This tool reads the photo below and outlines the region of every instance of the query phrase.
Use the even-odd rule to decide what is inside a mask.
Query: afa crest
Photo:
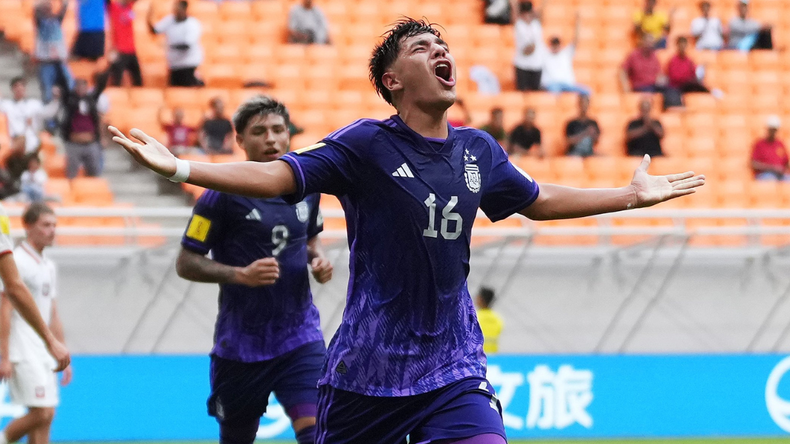
[[[479,193],[481,186],[481,177],[479,169],[476,164],[466,164],[464,167],[464,175],[466,184],[469,190],[474,193]]]
[[[309,207],[306,202],[302,201],[297,204],[295,209],[298,220],[303,223],[308,221],[309,215]]]

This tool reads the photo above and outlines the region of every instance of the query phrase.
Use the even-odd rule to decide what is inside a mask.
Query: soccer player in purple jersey
[[[220,444],[252,444],[267,406],[269,395],[273,392],[291,419],[298,444],[313,444],[315,437],[317,386],[326,352],[317,309],[312,302],[308,274],[308,263],[318,283],[326,283],[332,276],[332,266],[324,254],[317,236],[323,227],[319,206],[320,194],[311,194],[298,201],[287,203],[281,198],[252,198],[207,190],[197,202],[184,237],[176,265],[178,274],[189,281],[220,283],[219,311],[215,331],[215,343],[211,354],[209,414],[217,418],[220,426]],[[290,150],[289,114],[284,105],[268,97],[256,96],[239,106],[233,118],[237,142],[245,150],[248,160],[263,163],[275,161]],[[210,250],[213,258],[206,257]]]
[[[380,95],[398,111],[396,115],[384,121],[362,119],[326,137],[321,143],[284,155],[281,162],[224,164],[220,165],[176,160],[164,146],[137,129],[131,132],[134,141],[113,128],[114,137],[137,161],[166,177],[224,191],[262,197],[283,196],[291,202],[318,191],[340,196],[346,213],[350,248],[350,279],[344,319],[331,342],[320,385],[316,443],[405,443],[432,443],[501,444],[506,440],[498,402],[487,379],[483,340],[466,283],[469,265],[471,229],[479,207],[495,222],[516,213],[537,220],[573,218],[654,205],[667,200],[693,193],[705,180],[691,172],[664,176],[648,175],[649,156],[644,158],[628,186],[610,189],[580,189],[548,184],[538,186],[528,175],[512,165],[497,142],[481,130],[449,127],[446,110],[455,102],[455,63],[448,47],[435,28],[425,22],[405,19],[392,28],[375,50],[370,64],[370,76]]]

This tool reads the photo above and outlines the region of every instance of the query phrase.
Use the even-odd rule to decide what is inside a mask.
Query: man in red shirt
[[[620,80],[622,87],[625,92],[639,91],[640,92],[655,92],[662,91],[666,83],[666,79],[661,70],[660,62],[655,53],[655,39],[652,34],[644,33],[641,38],[639,46],[628,57],[622,66],[620,72]]]
[[[776,138],[777,132],[781,125],[781,120],[779,116],[773,115],[768,118],[767,123],[767,137],[755,143],[752,154],[751,165],[757,180],[773,180],[790,181],[790,169],[788,165],[788,155],[784,144]]]
[[[173,116],[172,123],[167,123],[162,117],[162,110],[160,110],[159,119],[162,129],[166,132],[169,145],[168,147],[174,155],[179,156],[183,154],[205,154],[205,152],[195,146],[197,130],[193,127],[189,126],[184,123],[184,110],[180,108],[175,108],[172,112]]]
[[[697,76],[696,69],[696,64],[687,56],[688,39],[682,36],[677,38],[677,53],[670,60],[667,65],[667,75],[670,88],[676,89],[682,92],[709,92],[707,88],[702,85]]]
[[[110,56],[113,63],[111,69],[111,85],[120,86],[124,71],[128,70],[133,86],[142,86],[142,80],[140,67],[135,48],[133,24],[134,20],[133,4],[136,0],[106,0],[112,31],[112,48],[110,52]]]

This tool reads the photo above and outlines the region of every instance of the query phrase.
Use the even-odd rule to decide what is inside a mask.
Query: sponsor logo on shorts
[[[35,394],[36,398],[44,398],[45,396],[45,387],[41,386],[39,386],[35,388]]]

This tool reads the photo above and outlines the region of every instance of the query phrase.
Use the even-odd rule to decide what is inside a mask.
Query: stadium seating
[[[544,10],[545,38],[556,35],[568,43],[573,35],[573,16],[577,11],[581,18],[580,40],[575,60],[577,79],[593,89],[591,113],[602,129],[599,157],[584,160],[564,158],[564,123],[576,113],[576,98],[571,94],[521,93],[513,91],[513,27],[482,24],[481,1],[399,0],[375,3],[358,0],[317,1],[330,20],[332,46],[304,46],[285,43],[287,11],[295,1],[265,0],[250,2],[221,2],[191,0],[189,11],[203,22],[206,61],[198,70],[209,88],[198,90],[165,87],[166,71],[162,38],[148,34],[144,21],[148,1],[137,3],[136,43],[143,66],[145,88],[109,88],[112,107],[108,120],[125,130],[134,125],[162,136],[158,123],[161,109],[165,120],[175,106],[187,110],[187,124],[198,125],[212,97],[224,97],[230,110],[251,94],[263,91],[287,103],[294,121],[307,131],[293,140],[295,144],[305,145],[358,117],[384,117],[394,112],[376,96],[367,79],[367,60],[373,47],[389,24],[401,16],[424,17],[441,24],[458,63],[458,94],[465,99],[476,125],[483,124],[493,106],[504,107],[507,127],[519,123],[524,107],[535,107],[549,159],[523,158],[515,161],[537,179],[584,186],[611,186],[627,183],[638,160],[624,156],[624,126],[636,113],[640,94],[621,94],[616,71],[634,44],[624,36],[631,30],[631,13],[642,4],[641,0],[552,0]],[[719,52],[691,50],[691,58],[707,66],[707,83],[726,92],[721,100],[706,94],[687,94],[685,109],[660,112],[660,97],[655,97],[656,112],[667,132],[664,145],[668,158],[654,160],[653,171],[661,174],[692,168],[707,175],[712,184],[736,183],[738,192],[709,191],[670,206],[751,207],[759,208],[787,206],[786,188],[753,183],[747,160],[754,139],[763,134],[765,115],[776,113],[790,125],[790,101],[781,99],[790,93],[790,77],[783,74],[790,68],[790,59],[779,51]],[[0,28],[25,51],[32,49],[32,0],[0,2]],[[790,1],[752,2],[752,15],[775,23],[774,41],[777,48],[790,46]],[[505,91],[495,97],[478,94],[468,76],[468,69],[477,64],[485,65],[498,76]],[[678,7],[670,41],[687,31],[697,12],[697,4],[660,0],[659,8]],[[70,192],[74,202],[103,201],[109,197],[101,192],[84,194],[78,181],[68,187],[60,183],[51,187]],[[713,0],[714,11],[727,22],[735,10],[735,0]],[[62,163],[52,154],[44,164],[53,177],[62,177]],[[265,81],[274,84],[272,89],[242,89],[246,82]],[[75,72],[88,76],[93,67],[85,63],[71,65]],[[156,2],[156,16],[169,13],[169,2]],[[71,10],[63,26],[73,33],[74,18]],[[665,63],[674,51],[672,42],[669,49],[658,54]],[[241,152],[231,157],[203,159],[211,161],[239,160]],[[185,186],[185,190],[197,196],[200,188]],[[783,130],[779,134],[785,141],[788,133]]]

